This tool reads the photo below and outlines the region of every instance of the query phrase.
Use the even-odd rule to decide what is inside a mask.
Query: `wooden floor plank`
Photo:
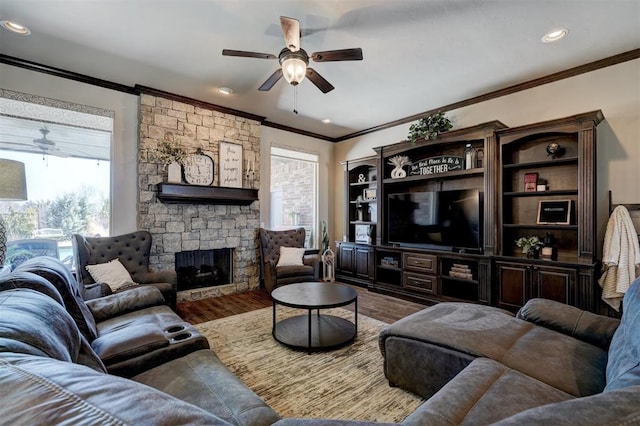
[[[268,293],[263,288],[240,293],[195,301],[177,303],[177,312],[185,321],[196,324],[246,312],[272,306],[272,302]],[[358,293],[358,313],[386,323],[392,323],[406,316],[425,308],[424,305],[369,291],[365,288],[352,286]]]

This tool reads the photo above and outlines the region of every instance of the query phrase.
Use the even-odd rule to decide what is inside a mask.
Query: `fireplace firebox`
[[[231,283],[233,278],[233,248],[222,248],[218,249],[186,251],[175,253],[175,269],[177,273],[178,284],[178,291],[188,290],[197,288],[217,286]]]

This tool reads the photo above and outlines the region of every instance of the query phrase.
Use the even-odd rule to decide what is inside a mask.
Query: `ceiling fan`
[[[362,48],[355,48],[315,52],[310,55],[300,47],[301,34],[299,21],[292,18],[281,16],[280,22],[286,45],[277,56],[272,54],[224,49],[221,53],[226,56],[233,56],[266,59],[278,59],[281,66],[259,87],[259,91],[269,91],[283,76],[287,82],[295,86],[302,82],[305,76],[325,94],[335,88],[312,68],[308,67],[310,57],[314,62],[345,61],[363,60]]]
[[[42,138],[32,139],[35,145],[42,150],[43,154],[49,154],[65,158],[69,156],[69,155],[63,152],[55,146],[55,142],[47,139],[47,134],[51,131],[44,126],[38,130],[42,133]]]

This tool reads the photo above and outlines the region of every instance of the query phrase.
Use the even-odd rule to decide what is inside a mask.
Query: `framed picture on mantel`
[[[242,145],[225,142],[220,142],[219,151],[219,168],[220,172],[219,181],[219,185],[225,187],[242,188],[242,179],[243,165],[242,160],[243,154]]]

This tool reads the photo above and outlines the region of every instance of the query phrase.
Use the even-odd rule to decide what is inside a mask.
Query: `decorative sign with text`
[[[438,174],[458,170],[462,170],[463,166],[463,158],[459,156],[437,156],[413,162],[410,167],[409,175],[427,175]]]
[[[220,174],[219,185],[225,187],[242,188],[242,155],[243,157],[242,145],[221,142],[219,148],[219,166]]]

